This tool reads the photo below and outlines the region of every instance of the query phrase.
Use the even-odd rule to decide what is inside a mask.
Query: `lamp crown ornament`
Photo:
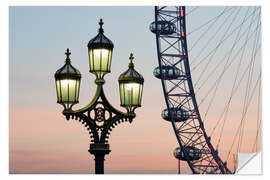
[[[69,49],[68,47],[65,53],[66,57],[66,62],[69,63],[71,62],[70,57],[71,54]]]
[[[142,83],[143,85],[144,80],[143,76],[140,74],[135,70],[133,61],[134,59],[133,53],[130,53],[129,61],[130,60],[128,67],[128,70],[127,70],[119,76],[118,80],[121,82],[125,82],[134,81],[140,83]]]
[[[129,58],[130,62],[128,66],[130,68],[134,68],[133,60],[134,58],[133,53],[131,53]]]
[[[102,27],[104,23],[103,22],[102,18],[101,18],[99,23],[100,27],[99,29],[99,33],[104,33],[104,31]]]

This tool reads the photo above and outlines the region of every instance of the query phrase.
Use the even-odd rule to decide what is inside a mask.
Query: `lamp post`
[[[57,71],[56,70],[55,76],[57,96],[57,103],[62,104],[64,107],[63,113],[68,121],[70,118],[81,121],[83,123],[89,132],[91,140],[89,149],[89,153],[95,156],[95,174],[104,174],[104,159],[105,155],[110,153],[110,150],[108,141],[110,133],[115,126],[120,123],[126,121],[132,122],[136,115],[135,110],[136,108],[141,106],[142,92],[144,79],[134,68],[133,60],[134,58],[132,52],[130,55],[130,62],[128,66],[128,70],[121,74],[118,80],[119,82],[120,96],[121,106],[126,108],[127,112],[125,113],[118,110],[110,104],[105,95],[103,88],[105,82],[104,75],[110,72],[112,53],[114,45],[105,35],[102,27],[103,23],[101,18],[99,24],[100,26],[98,35],[89,41],[88,48],[90,72],[96,76],[95,82],[97,86],[96,92],[94,97],[89,104],[82,108],[77,110],[72,110],[72,106],[78,102],[81,76],[80,72],[71,65],[70,55],[71,53],[67,48],[65,65]]]

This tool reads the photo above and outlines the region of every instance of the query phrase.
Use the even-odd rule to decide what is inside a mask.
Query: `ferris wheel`
[[[155,68],[153,73],[155,77],[161,80],[166,106],[161,114],[164,120],[171,122],[179,146],[174,152],[176,158],[187,163],[192,173],[209,174],[231,174],[236,172],[232,167],[232,156],[241,151],[248,152],[255,152],[259,150],[261,121],[261,51],[261,34],[260,7],[218,7],[210,8],[204,7],[166,6],[160,7],[156,6],[154,10],[155,20],[150,25],[150,30],[155,34],[157,51],[158,67]],[[251,149],[243,148],[246,144]]]

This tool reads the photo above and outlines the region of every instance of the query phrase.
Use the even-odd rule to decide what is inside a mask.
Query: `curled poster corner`
[[[238,153],[238,167],[236,171],[236,174],[247,175],[258,175],[262,174],[262,168],[261,163],[262,165],[261,156],[261,150],[260,152],[254,153]]]

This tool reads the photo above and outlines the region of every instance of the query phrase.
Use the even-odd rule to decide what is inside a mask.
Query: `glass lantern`
[[[56,71],[55,76],[56,85],[57,97],[57,103],[62,104],[65,108],[66,109],[71,109],[71,107],[75,104],[79,102],[78,100],[79,96],[80,84],[81,75],[80,72],[71,65],[70,57],[69,57],[71,53],[69,51],[67,48],[66,57],[67,55],[65,65],[58,70]]]
[[[134,58],[132,53],[131,52],[130,57],[129,69],[120,75],[119,79],[118,77],[120,92],[120,98],[121,106],[124,107],[130,112],[134,111],[135,109],[136,108],[141,106],[142,95],[144,78],[143,77],[143,76],[138,73],[134,68],[133,60]]]
[[[102,29],[103,22],[101,18],[99,24],[100,26],[98,35],[89,41],[88,46],[89,64],[90,68],[90,72],[95,74],[96,75],[98,79],[103,79],[104,75],[110,72],[112,55],[113,48],[114,46],[111,40],[108,39],[104,34],[103,27]]]

